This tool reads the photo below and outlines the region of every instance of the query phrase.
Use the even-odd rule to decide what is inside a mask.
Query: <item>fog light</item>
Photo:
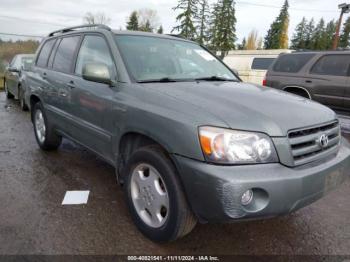
[[[250,189],[248,190],[242,195],[241,200],[242,205],[246,206],[246,205],[250,204],[253,198],[253,191]]]

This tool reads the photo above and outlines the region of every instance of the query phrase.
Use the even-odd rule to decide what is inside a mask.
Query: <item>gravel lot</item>
[[[218,255],[229,254],[256,255],[289,254],[350,255],[350,181],[348,180],[338,189],[312,205],[287,216],[261,221],[217,225],[198,225],[190,235],[173,243],[162,245],[155,244],[143,237],[133,225],[124,201],[122,190],[116,185],[113,168],[83,148],[66,140],[57,152],[46,153],[39,150],[35,140],[28,112],[21,112],[16,101],[6,101],[3,91],[0,95],[0,231],[0,254],[141,254],[205,254]],[[90,190],[88,205],[68,206],[61,205],[66,190]]]

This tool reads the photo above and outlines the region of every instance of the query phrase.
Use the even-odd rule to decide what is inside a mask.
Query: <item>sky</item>
[[[59,29],[63,27],[82,24],[84,15],[88,12],[104,12],[111,20],[110,26],[115,29],[124,28],[128,17],[132,11],[147,8],[155,9],[158,13],[159,21],[164,27],[164,33],[170,33],[171,29],[176,25],[176,18],[177,12],[172,9],[177,4],[177,0],[80,0],[76,1],[64,0],[0,0],[0,6],[5,7],[0,9],[0,33],[7,33],[46,36],[50,31]],[[239,43],[253,29],[257,30],[260,36],[264,37],[270,25],[279,13],[280,9],[283,4],[284,0],[236,0],[236,32]],[[309,19],[313,18],[317,21],[322,17],[327,21],[334,19],[338,19],[339,15],[338,5],[347,0],[289,0],[290,8],[290,19],[289,36],[291,37],[297,24],[300,22],[303,16]],[[210,5],[216,2],[214,0],[209,0]],[[0,34],[1,39],[7,39],[5,36]]]

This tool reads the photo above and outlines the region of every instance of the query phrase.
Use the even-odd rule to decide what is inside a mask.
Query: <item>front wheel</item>
[[[4,83],[4,87],[6,98],[10,99],[14,97],[9,91],[8,88],[7,82],[5,79]]]
[[[45,114],[44,109],[40,101],[34,105],[34,107],[32,113],[32,118],[34,129],[35,137],[38,144],[41,149],[46,151],[53,150],[57,149],[60,146],[62,138],[56,134],[52,128],[50,126],[47,118]]]
[[[134,152],[126,164],[124,176],[126,176],[124,187],[128,206],[135,224],[144,235],[154,241],[159,242],[165,242],[172,241],[185,235],[192,231],[197,221],[195,217],[190,209],[178,178],[177,172],[171,161],[163,150],[156,146],[148,146],[139,149]]]

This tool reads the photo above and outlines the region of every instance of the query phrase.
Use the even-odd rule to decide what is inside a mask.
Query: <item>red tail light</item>
[[[266,76],[265,76],[262,82],[263,87],[264,86],[267,86],[267,83]]]

